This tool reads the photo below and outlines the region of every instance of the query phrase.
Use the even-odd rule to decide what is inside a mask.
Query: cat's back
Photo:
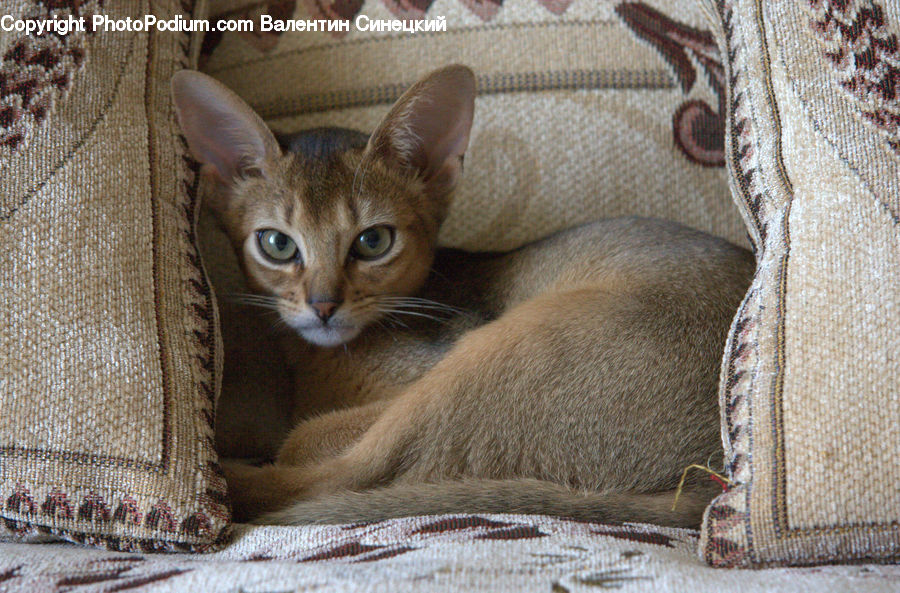
[[[507,253],[499,254],[453,253],[438,256],[435,266],[444,277],[452,278],[457,299],[467,297],[498,313],[531,298],[549,292],[563,292],[588,287],[612,291],[624,290],[662,292],[675,297],[696,299],[706,304],[721,303],[727,308],[736,307],[753,274],[754,260],[750,252],[725,240],[674,222],[649,218],[623,217],[597,221],[562,231]]]

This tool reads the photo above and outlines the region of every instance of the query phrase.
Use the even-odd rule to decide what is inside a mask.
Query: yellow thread
[[[732,480],[716,472],[708,467],[697,464],[693,464],[686,467],[683,472],[680,481],[676,490],[675,498],[673,502],[672,511],[675,511],[679,499],[683,489],[684,484],[688,471],[692,469],[700,469],[716,477],[729,485],[733,484]]]

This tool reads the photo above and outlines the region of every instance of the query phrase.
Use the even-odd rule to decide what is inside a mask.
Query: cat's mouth
[[[292,310],[280,311],[282,318],[286,324],[297,332],[306,341],[317,346],[330,347],[338,346],[347,343],[358,335],[366,324],[361,324],[346,311],[339,311],[336,315],[331,315],[323,320],[319,316],[312,314],[312,308],[306,308],[300,311]]]
[[[340,345],[350,341],[358,335],[360,331],[359,327],[328,324],[311,324],[306,326],[295,327],[302,337],[309,342],[318,346],[331,347]]]

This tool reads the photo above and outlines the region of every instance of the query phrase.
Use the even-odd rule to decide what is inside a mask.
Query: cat
[[[249,284],[294,332],[287,357],[296,368],[296,422],[272,465],[224,464],[236,520],[291,524],[371,521],[407,515],[476,512],[538,513],[602,522],[634,521],[695,528],[716,488],[710,480],[689,479],[677,507],[672,508],[675,488],[684,467],[721,455],[717,394],[718,370],[728,327],[754,272],[753,255],[726,241],[671,222],[639,218],[608,219],[564,231],[507,253],[472,253],[436,247],[438,233],[460,178],[474,113],[475,77],[468,68],[454,64],[427,75],[401,96],[371,135],[340,129],[315,129],[278,141],[254,111],[225,86],[200,73],[182,70],[171,83],[178,119],[192,152],[216,187],[208,204],[229,236]]]

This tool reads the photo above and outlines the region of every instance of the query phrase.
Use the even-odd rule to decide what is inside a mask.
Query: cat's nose
[[[324,324],[333,314],[340,304],[339,302],[327,300],[323,300],[319,301],[314,301],[309,303],[319,318]]]

